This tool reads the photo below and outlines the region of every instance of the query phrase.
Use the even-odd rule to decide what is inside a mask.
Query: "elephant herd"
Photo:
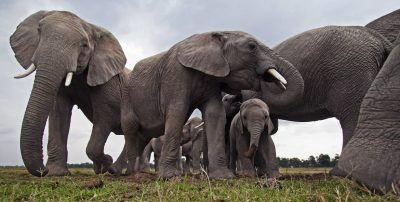
[[[360,183],[376,191],[400,193],[400,127],[397,123],[400,119],[400,10],[396,10],[363,26],[329,26],[313,29],[293,36],[271,49],[250,34],[239,31],[217,31],[195,34],[177,43],[166,51],[139,61],[131,71],[125,67],[126,59],[118,40],[108,30],[87,22],[70,12],[62,11],[39,11],[29,16],[19,24],[10,38],[10,44],[17,60],[26,70],[14,78],[23,78],[36,71],[34,82],[22,123],[20,142],[22,158],[29,173],[36,176],[62,176],[70,174],[67,165],[67,143],[73,105],[77,105],[93,125],[86,153],[93,162],[95,174],[109,172],[119,176],[126,167],[126,174],[136,174],[147,169],[150,153],[154,151],[158,177],[169,178],[181,175],[183,170],[198,174],[202,163],[210,178],[218,179],[231,178],[236,174],[248,176],[261,175],[274,178],[279,176],[274,143],[270,137],[278,130],[278,119],[303,122],[320,120],[332,117],[339,119],[343,134],[343,149],[338,165],[331,171],[333,175],[350,176]],[[111,132],[125,137],[125,143],[123,151],[114,163],[112,157],[104,153],[104,145]],[[48,161],[45,167],[43,163],[42,138],[47,119],[49,119]],[[202,112],[202,118],[188,119],[195,108]],[[180,155],[186,156],[185,166],[180,165]]]

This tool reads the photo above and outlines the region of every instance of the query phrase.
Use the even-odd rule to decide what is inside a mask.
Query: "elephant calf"
[[[187,173],[190,167],[189,164],[192,164],[193,170],[193,174],[200,174],[200,159],[202,151],[204,157],[203,161],[208,162],[208,160],[205,154],[207,154],[207,143],[204,131],[204,123],[201,118],[193,117],[187,121],[183,128],[182,134],[183,133],[180,145],[181,145],[181,151],[179,156],[185,156],[186,160],[184,165],[181,164],[181,158],[178,158],[176,165],[180,171]],[[145,148],[142,156],[140,160],[136,162],[137,170],[143,171],[145,172],[149,170],[149,161],[151,153],[154,152],[154,157],[155,167],[156,173],[159,169],[162,148],[165,142],[165,136],[162,136],[158,138],[152,138]]]
[[[269,108],[264,102],[259,99],[250,99],[242,103],[239,111],[235,116],[232,121],[230,129],[230,169],[234,172],[241,176],[255,176],[256,172],[254,168],[257,168],[257,175],[266,175],[270,178],[275,178],[279,176],[278,166],[276,159],[275,147],[272,139],[270,135],[274,129],[274,126],[269,115]]]
[[[182,156],[185,156],[185,163],[183,166],[183,172],[186,174],[192,173],[192,174],[196,175],[201,173],[201,163],[205,169],[208,165],[208,161],[207,150],[208,152],[207,143],[207,139],[206,135],[204,131],[204,123],[201,118],[197,117],[193,117],[187,121],[183,128],[183,137],[190,137],[190,141],[182,145]],[[201,156],[203,153],[203,158],[201,161]],[[190,172],[190,167],[192,167],[192,172]]]

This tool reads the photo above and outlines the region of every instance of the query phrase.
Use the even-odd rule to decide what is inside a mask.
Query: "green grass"
[[[376,195],[346,179],[332,178],[325,174],[330,170],[325,168],[311,169],[299,168],[297,169],[281,169],[282,174],[297,176],[281,180],[281,188],[269,188],[262,186],[264,180],[260,178],[247,178],[224,180],[216,180],[198,179],[187,177],[165,181],[156,179],[153,175],[148,175],[143,178],[125,177],[114,177],[110,175],[95,175],[91,169],[71,169],[73,175],[66,177],[49,177],[41,178],[33,177],[23,169],[0,169],[0,201],[30,200],[39,201],[75,201],[79,200],[98,201],[210,201],[396,201],[400,201],[397,195]],[[304,177],[300,175],[322,173],[311,177]]]

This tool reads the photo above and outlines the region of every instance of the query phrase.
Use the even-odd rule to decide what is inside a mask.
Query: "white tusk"
[[[194,127],[194,129],[196,129],[202,126],[203,124],[204,126],[204,122],[201,122],[200,124]]]
[[[270,68],[272,69],[269,69],[267,70],[270,75],[271,75],[281,82],[281,83],[286,85],[287,83],[286,79],[278,72],[274,69]]]
[[[281,88],[284,92],[286,90],[286,86],[281,82],[279,81],[275,83],[279,86],[277,87]]]
[[[16,75],[16,76],[13,77],[16,79],[18,79],[23,78],[29,75],[36,70],[36,68],[34,64],[32,63],[25,71],[21,73]]]
[[[71,83],[72,78],[73,76],[73,72],[68,72],[67,77],[66,75],[65,86],[69,86]]]

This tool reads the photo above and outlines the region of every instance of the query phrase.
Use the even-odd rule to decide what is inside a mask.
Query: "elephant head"
[[[274,126],[270,118],[269,113],[269,109],[267,105],[263,101],[259,99],[251,99],[246,101],[241,105],[239,113],[239,126],[238,131],[239,129],[239,134],[245,135],[244,130],[246,129],[250,135],[250,140],[248,152],[247,150],[244,155],[250,158],[254,157],[255,153],[258,149],[260,137],[264,131],[269,135],[271,134],[274,129]]]
[[[22,124],[20,145],[23,160],[26,167],[30,173],[36,176],[42,176],[46,174],[48,170],[43,165],[42,142],[43,132],[49,113],[62,82],[65,81],[65,85],[69,86],[74,74],[87,74],[86,81],[89,86],[97,86],[105,83],[114,76],[123,71],[126,61],[122,48],[116,38],[108,31],[102,28],[86,22],[70,12],[62,11],[40,11],[33,14],[20,23],[15,31],[10,38],[10,44],[18,61],[26,70],[24,73],[16,76],[16,78],[21,78],[26,76],[36,70],[36,74],[33,86]]]
[[[233,95],[227,94],[223,97],[222,101],[225,109],[227,119],[228,118],[233,118],[239,110],[243,100],[241,95],[243,95],[240,93],[236,95]]]
[[[399,85],[400,87],[400,44],[398,44],[391,52],[365,96],[361,104],[357,126],[353,137],[343,150],[338,164],[339,168],[343,170],[349,174],[359,182],[371,188],[385,193],[392,190],[396,193],[400,195],[400,94]]]
[[[182,145],[190,141],[194,141],[199,137],[200,133],[204,132],[204,123],[201,118],[197,117],[192,117],[194,118],[189,119],[183,128],[183,134],[181,142],[181,146]]]
[[[242,90],[262,90],[264,96],[274,105],[281,107],[285,107],[293,104],[302,97],[304,89],[304,82],[301,75],[293,65],[252,36],[246,33],[238,31],[226,31],[222,32],[210,32],[194,35],[182,41],[175,46],[178,51],[178,59],[181,65],[188,67],[212,76],[217,77],[222,84],[221,88],[225,92],[235,94]]]

